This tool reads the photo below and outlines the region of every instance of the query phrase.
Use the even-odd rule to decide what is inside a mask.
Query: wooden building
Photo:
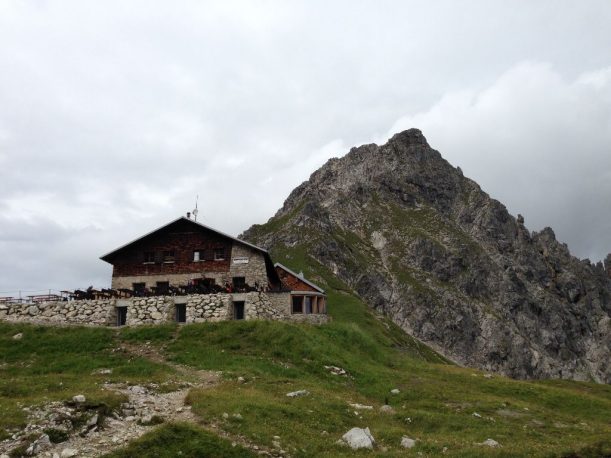
[[[150,296],[174,296],[173,303],[177,304],[177,321],[185,321],[189,315],[193,321],[204,319],[203,315],[181,308],[181,304],[195,303],[182,300],[178,296],[204,294],[219,294],[231,305],[226,310],[215,315],[240,319],[268,316],[294,318],[326,314],[326,296],[321,288],[280,264],[274,265],[269,254],[266,250],[211,228],[186,217],[181,217],[104,255],[101,259],[113,265],[112,288],[116,290],[131,290],[135,297]],[[263,306],[268,307],[265,313],[260,311]]]

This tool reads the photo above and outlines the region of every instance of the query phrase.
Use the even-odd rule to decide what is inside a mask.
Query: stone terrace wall
[[[222,293],[216,294],[180,296],[161,296],[142,298],[49,302],[38,304],[0,304],[0,320],[44,324],[107,325],[117,325],[117,307],[125,307],[127,311],[126,325],[158,324],[176,321],[176,305],[182,304],[186,306],[186,323],[232,320],[234,316],[233,301],[244,301],[244,316],[246,320],[262,319],[267,320],[280,320],[304,322],[320,324],[328,321],[328,315],[291,315],[290,310],[290,293],[281,293],[249,292],[251,293],[233,294]]]
[[[0,319],[8,321],[19,321],[37,323],[56,323],[60,324],[67,323],[79,324],[108,325],[115,323],[114,306],[114,300],[108,299],[103,300],[72,301],[66,302],[47,302],[39,304],[0,304]]]

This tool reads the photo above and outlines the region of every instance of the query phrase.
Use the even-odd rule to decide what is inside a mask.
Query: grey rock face
[[[514,218],[501,203],[491,198],[429,146],[420,131],[412,129],[395,135],[386,145],[365,145],[353,149],[341,159],[331,159],[305,182],[294,190],[268,225],[254,226],[242,235],[245,239],[270,249],[303,246],[314,259],[324,265],[362,297],[370,306],[383,312],[406,331],[458,363],[521,378],[563,378],[611,382],[611,318],[611,254],[604,263],[593,264],[573,257],[565,244],[558,242],[551,228],[532,234],[525,227],[523,218]]]

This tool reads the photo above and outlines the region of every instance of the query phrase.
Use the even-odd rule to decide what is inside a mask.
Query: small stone
[[[492,439],[489,438],[487,439],[478,445],[482,445],[492,447],[494,448],[499,446],[500,444],[496,441]]]
[[[290,398],[304,396],[309,394],[310,393],[306,390],[297,390],[299,391],[290,392],[285,395],[288,397],[292,397]]]
[[[86,402],[86,397],[83,395],[76,395],[72,398],[73,402],[81,404]]]
[[[92,427],[97,425],[98,419],[99,419],[98,414],[95,414],[88,420],[87,425],[88,427]]]
[[[482,417],[479,413],[475,412],[472,414],[472,415],[477,418],[481,418]]]
[[[23,337],[23,333],[18,333],[12,336],[13,341],[14,340],[21,340]]]
[[[407,436],[403,436],[401,442],[401,447],[409,449],[415,446],[416,442],[415,440],[410,438]]]
[[[66,448],[62,450],[61,454],[61,458],[70,458],[74,457],[78,455],[78,450],[70,448]]]
[[[358,403],[350,403],[349,405],[354,408],[358,410],[372,410],[373,408],[373,406],[360,404]]]
[[[400,390],[396,388],[394,390],[393,388],[390,392],[391,394],[395,394],[395,395],[400,393]]]
[[[229,418],[229,414],[225,412],[225,413],[222,414],[222,416],[224,419],[228,419]]]
[[[99,369],[92,372],[93,375],[108,375],[112,374],[113,370],[111,369]]]
[[[375,441],[369,429],[369,428],[362,429],[362,428],[355,427],[345,433],[342,437],[343,442],[345,443],[353,449],[358,449],[365,448],[372,449]]]
[[[385,404],[380,407],[380,412],[388,414],[393,414],[395,411],[393,407]]]
[[[238,383],[243,383],[245,382],[245,378],[241,376],[240,375],[237,379]]]
[[[128,387],[129,391],[130,391],[135,394],[146,394],[146,390],[144,387],[136,385]]]

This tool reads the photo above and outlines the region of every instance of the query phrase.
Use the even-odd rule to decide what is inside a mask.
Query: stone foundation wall
[[[180,296],[161,296],[142,298],[48,302],[40,304],[0,304],[0,320],[41,324],[108,325],[117,325],[117,308],[126,307],[126,325],[158,324],[176,321],[176,306],[185,305],[187,323],[234,320],[234,301],[244,301],[244,319],[281,320],[321,324],[328,321],[328,316],[323,314],[290,314],[290,293],[251,292],[238,294],[219,293],[215,294]]]
[[[187,323],[191,323],[211,321],[221,321],[233,319],[232,298],[232,294],[220,294],[197,295],[187,296],[186,307],[186,313]],[[180,298],[173,298],[178,302]]]
[[[103,300],[72,301],[68,302],[47,302],[39,304],[0,304],[0,319],[8,321],[18,321],[36,323],[56,323],[60,324],[67,323],[79,324],[108,325],[115,324],[116,320],[116,316],[114,313],[114,300],[107,299]]]

